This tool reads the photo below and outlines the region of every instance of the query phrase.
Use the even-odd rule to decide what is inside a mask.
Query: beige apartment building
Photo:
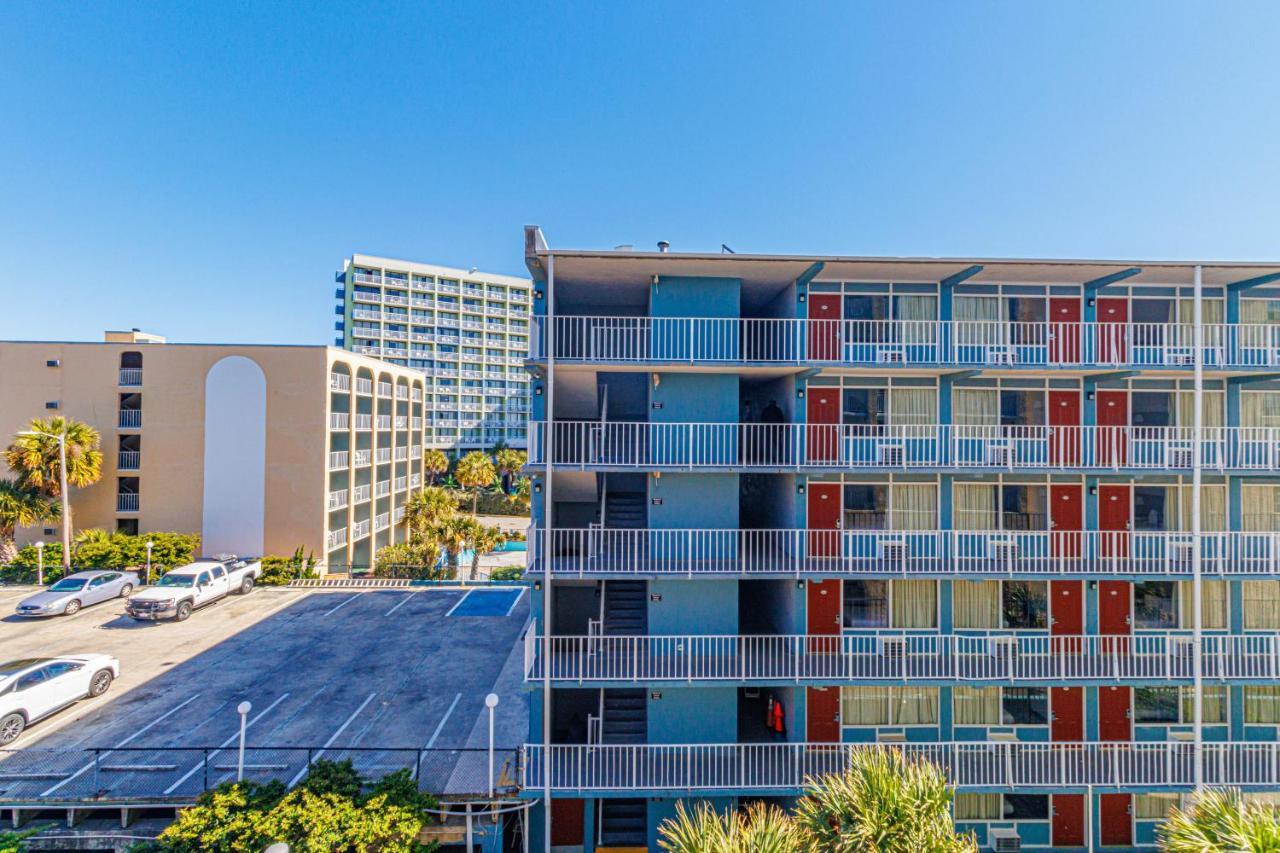
[[[33,418],[63,415],[92,424],[102,435],[103,473],[97,485],[72,491],[75,529],[200,532],[205,553],[288,554],[300,546],[319,557],[329,572],[370,565],[377,549],[398,539],[405,498],[422,485],[424,378],[420,372],[331,347],[168,343],[158,336],[135,332],[107,332],[104,342],[0,342],[0,441],[6,443]],[[19,541],[55,537],[56,530],[35,528],[19,531]]]

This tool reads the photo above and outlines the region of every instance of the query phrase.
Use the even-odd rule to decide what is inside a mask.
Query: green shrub
[[[414,543],[400,543],[386,546],[378,550],[375,557],[374,576],[380,578],[423,580],[434,580],[445,579],[447,568],[441,565],[441,548],[431,541],[422,540]]]
[[[258,585],[271,586],[284,586],[296,579],[313,579],[318,577],[316,570],[317,562],[313,554],[304,554],[304,548],[300,545],[291,556],[263,556],[262,561],[262,572],[257,581]]]
[[[153,580],[171,568],[191,562],[200,545],[200,535],[171,532],[153,532],[136,536],[93,529],[80,531],[72,545],[72,570],[93,569],[142,569],[147,563],[146,542],[152,542],[151,564]],[[37,575],[38,550],[33,546],[28,545],[19,550],[16,561],[0,570],[0,580],[10,583],[34,583]],[[50,542],[44,548],[45,582],[50,583],[62,577],[62,551],[60,542]]]
[[[527,517],[529,513],[527,504],[523,503],[518,494],[509,496],[505,494],[500,490],[480,490],[476,503],[476,513],[484,515],[498,515]],[[470,492],[455,491],[454,496],[458,503],[459,511],[470,515],[472,507],[472,496]]]
[[[496,567],[490,571],[490,579],[496,581],[513,581],[522,579],[524,570],[524,566],[513,565]]]
[[[6,583],[25,584],[35,583],[37,579],[38,557],[38,549],[31,545],[27,545],[19,550],[17,557],[11,564],[0,569],[0,580]],[[48,543],[44,549],[44,579],[46,583],[51,583],[61,578],[63,571],[61,564],[62,554],[61,543]]]

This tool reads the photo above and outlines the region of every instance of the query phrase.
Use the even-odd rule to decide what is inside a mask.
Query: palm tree
[[[742,811],[720,813],[704,800],[690,813],[682,801],[677,801],[675,817],[664,821],[659,827],[659,848],[670,853],[792,853],[800,850],[798,834],[791,818],[779,808],[758,801],[749,805]]]
[[[450,462],[448,457],[444,452],[437,449],[426,450],[423,456],[423,463],[430,485],[434,486],[438,478],[448,472]]]
[[[469,544],[472,550],[472,558],[469,579],[476,580],[481,556],[501,547],[506,541],[506,535],[500,527],[482,525],[477,522],[471,532],[472,538]]]
[[[15,536],[17,528],[31,526],[45,520],[54,520],[60,517],[61,508],[59,503],[31,489],[22,487],[13,479],[0,480],[0,565],[11,563],[17,558]]]
[[[72,487],[85,488],[101,479],[102,457],[99,432],[90,426],[75,420],[59,416],[45,419],[33,419],[26,430],[19,433],[5,452],[6,465],[16,474],[20,485],[38,492],[45,497],[62,499],[63,566],[70,567],[70,544],[71,516],[69,495],[63,495],[61,481],[65,475],[68,490]],[[65,455],[65,472],[61,469]]]
[[[496,470],[489,456],[480,451],[472,451],[462,458],[458,463],[455,470],[455,475],[461,487],[473,490],[473,507],[472,516],[476,515],[479,490],[483,487],[492,484],[496,476]]]
[[[906,757],[901,750],[870,747],[853,750],[845,773],[806,781],[806,795],[795,805],[794,818],[804,849],[850,853],[872,849],[884,853],[911,853],[922,850],[944,853],[968,853],[977,849],[972,836],[957,835],[949,807],[953,796],[942,770],[926,760]]]
[[[474,537],[473,528],[478,525],[473,519],[462,515],[454,514],[443,519],[427,532],[428,539],[436,543],[445,554],[448,580],[457,577],[460,553]]]
[[[1211,789],[1198,796],[1188,810],[1174,809],[1165,822],[1157,827],[1157,836],[1161,850],[1173,853],[1248,853],[1280,850],[1280,811],[1273,806],[1244,803],[1238,790],[1228,789]]]
[[[510,494],[512,478],[523,468],[527,460],[527,454],[521,451],[505,447],[497,451],[494,457],[498,473],[503,477],[503,485],[504,493]]]
[[[457,514],[457,502],[452,494],[440,487],[431,486],[411,495],[405,502],[404,522],[411,540],[420,540],[426,537],[429,530],[437,525],[445,518]]]

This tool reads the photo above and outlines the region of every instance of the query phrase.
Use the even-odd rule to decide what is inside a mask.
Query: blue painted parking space
[[[477,616],[503,617],[507,615],[523,595],[524,589],[518,588],[471,590],[453,607],[447,615],[458,617]]]

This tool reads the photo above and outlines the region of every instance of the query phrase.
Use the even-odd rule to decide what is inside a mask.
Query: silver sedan
[[[20,616],[32,616],[72,615],[84,607],[114,598],[127,598],[138,584],[138,576],[132,572],[114,570],[81,571],[64,577],[45,590],[23,599],[17,606],[15,612]]]

